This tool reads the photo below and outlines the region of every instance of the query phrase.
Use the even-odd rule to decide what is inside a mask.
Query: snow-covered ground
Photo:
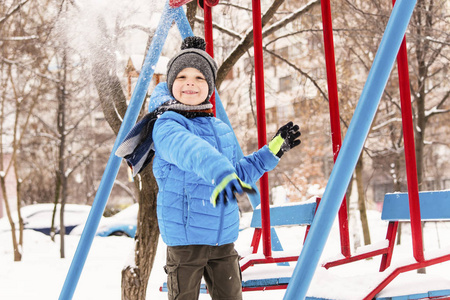
[[[24,239],[23,262],[13,262],[11,233],[0,233],[0,300],[45,300],[58,298],[79,239],[79,236],[66,236],[66,259],[59,259],[59,240],[52,242],[49,237],[34,231],[26,231]],[[97,299],[119,300],[121,296],[121,271],[130,254],[133,250],[133,240],[125,237],[96,237],[91,248],[73,299],[84,300]],[[380,275],[377,271],[379,266],[380,258],[376,258],[326,270],[322,268],[318,269],[308,292],[308,296],[325,297],[332,299],[361,299],[361,295],[379,283]],[[450,289],[450,262],[427,268],[427,275],[418,275],[415,271],[400,275],[378,296],[396,296],[436,290]],[[429,251],[433,250],[450,253],[450,223],[446,222],[426,223],[424,230],[426,256],[431,255]],[[167,294],[158,291],[165,279],[163,267],[165,259],[165,245],[160,241],[157,256],[148,287],[147,299],[167,299]],[[277,229],[278,236],[287,252],[300,251],[304,233],[304,227],[286,227]],[[412,258],[410,229],[405,225],[403,230],[402,245],[395,247],[393,262],[394,266],[403,260]],[[369,210],[369,218],[372,243],[383,242],[387,224],[380,220],[380,213]],[[336,257],[339,253],[338,232],[334,226],[323,254],[322,258]],[[282,299],[285,291],[244,292],[244,299],[273,300]],[[276,266],[266,265],[244,272],[244,277],[259,276],[275,276],[283,272]],[[253,231],[250,227],[242,231],[236,246],[241,254],[247,254]],[[208,295],[202,294],[199,299],[211,299]],[[280,267],[287,271],[290,267]]]

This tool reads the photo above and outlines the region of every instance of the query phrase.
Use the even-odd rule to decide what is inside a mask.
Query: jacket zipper
[[[225,204],[223,202],[221,205],[220,219],[219,222],[219,229],[216,244],[216,246],[218,246],[220,241],[221,235],[223,229],[224,217]],[[221,146],[220,141],[217,136],[217,133],[212,122],[213,122],[213,118],[209,118],[208,120],[211,127],[213,131],[215,139],[217,146],[219,152],[222,153],[222,149]]]

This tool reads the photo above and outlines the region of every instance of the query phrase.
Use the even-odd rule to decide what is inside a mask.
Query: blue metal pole
[[[147,90],[152,78],[154,71],[156,65],[169,30],[173,21],[173,13],[178,9],[172,9],[166,3],[161,19],[146,57],[133,94],[129,105],[114,145],[91,209],[69,270],[58,300],[68,300],[72,299],[74,293],[91,246],[102,215],[113,186],[114,181],[117,175],[120,165],[122,159],[115,155],[115,151],[137,120],[139,113],[146,96]]]
[[[324,247],[327,240],[333,223],[349,183],[378,107],[383,91],[385,87],[407,28],[410,19],[415,6],[416,0],[399,0],[395,5],[392,12],[376,56],[364,87],[353,117],[323,196],[292,277],[284,297],[284,300],[305,299],[307,291],[310,285]]]

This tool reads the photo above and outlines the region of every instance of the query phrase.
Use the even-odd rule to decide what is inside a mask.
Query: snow
[[[23,261],[13,262],[11,232],[0,232],[0,299],[12,300],[33,299],[38,300],[57,299],[59,295],[79,240],[79,236],[66,236],[66,259],[59,259],[59,235],[56,236],[56,241],[52,242],[49,237],[37,232],[26,230],[24,238]],[[95,237],[73,298],[78,300],[101,299],[119,300],[121,296],[121,271],[126,264],[133,261],[134,240],[126,237]],[[380,257],[357,262],[326,270],[320,266],[317,270],[307,295],[332,299],[360,299],[386,277],[388,273],[378,273]],[[418,274],[414,271],[400,275],[377,296],[384,297],[407,295],[439,290],[450,289],[450,275],[448,271],[450,261],[439,265],[428,267],[426,275]],[[450,253],[450,224],[446,222],[427,222],[424,229],[425,252],[427,259]],[[166,279],[163,267],[165,260],[165,244],[160,240],[154,267],[149,282],[147,298],[152,300],[167,299],[167,294],[158,290]],[[284,255],[296,255],[300,252],[305,230],[305,226],[279,227],[277,233],[285,251]],[[289,277],[296,264],[291,262],[289,266],[263,265],[251,267],[244,272],[244,280],[268,277]],[[413,262],[412,258],[410,229],[405,222],[403,227],[402,244],[395,247],[392,265],[387,271],[391,271],[396,267],[406,262]],[[380,212],[368,211],[369,220],[373,245],[365,247],[364,251],[385,245],[386,222],[381,221]],[[339,256],[338,228],[334,225],[322,257],[322,263],[329,258]],[[244,292],[244,300],[271,300],[283,298],[285,290]],[[246,255],[251,252],[249,247],[253,231],[248,227],[241,231],[236,247],[241,255]],[[247,219],[252,215],[244,215],[242,224],[248,224]],[[200,300],[211,299],[207,294],[201,294]],[[256,254],[255,257],[261,257],[261,254]]]

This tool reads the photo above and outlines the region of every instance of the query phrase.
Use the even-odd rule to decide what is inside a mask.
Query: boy
[[[149,114],[133,128],[116,154],[125,157],[136,174],[149,163],[154,152],[153,171],[159,187],[157,206],[158,223],[163,240],[167,245],[167,260],[165,268],[168,278],[169,299],[188,300],[198,299],[201,279],[204,277],[212,299],[242,299],[241,277],[239,263],[239,257],[234,247],[239,231],[239,209],[234,193],[253,192],[252,187],[244,182],[254,183],[266,172],[272,170],[277,164],[282,154],[300,143],[298,127],[291,122],[281,128],[269,145],[250,155],[238,160],[236,156],[237,145],[232,131],[225,123],[213,117],[211,104],[209,100],[215,88],[217,66],[215,62],[205,51],[205,41],[197,36],[184,39],[180,52],[169,61],[167,69],[167,83],[160,84],[155,89],[150,100]]]

